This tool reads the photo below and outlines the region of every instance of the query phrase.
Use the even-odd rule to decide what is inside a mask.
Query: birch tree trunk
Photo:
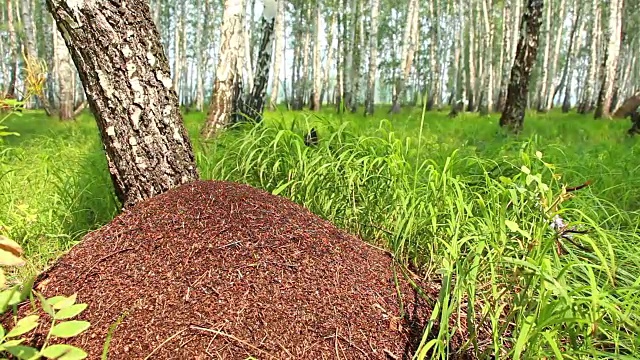
[[[590,64],[587,71],[587,80],[585,84],[585,88],[578,111],[580,113],[584,114],[593,110],[594,106],[594,100],[593,102],[595,87],[597,70],[598,66],[598,37],[600,26],[600,16],[601,12],[599,4],[599,0],[593,0],[591,9],[593,18],[592,31],[590,37]]]
[[[551,4],[552,0],[549,0],[546,7],[545,24],[545,47],[543,57],[543,61],[541,70],[542,72],[542,77],[540,81],[540,85],[541,87],[538,94],[538,102],[537,107],[538,111],[545,111],[547,89],[549,74],[549,66],[551,43],[551,27],[552,9]]]
[[[243,11],[243,21],[245,25],[243,28],[244,50],[244,55],[245,59],[244,64],[244,70],[246,74],[246,80],[248,85],[248,89],[253,89],[254,85],[254,76],[252,66],[253,62],[252,62],[251,39],[251,24],[253,24],[253,15],[249,21],[246,20],[246,11]],[[255,6],[251,6],[252,13]],[[254,5],[256,0],[253,0]],[[242,77],[242,71],[241,74]]]
[[[244,114],[251,120],[258,122],[262,121],[263,111],[266,99],[266,94],[269,77],[273,47],[275,19],[277,11],[278,5],[276,0],[264,0],[264,10],[260,21],[261,37],[259,51],[257,57],[256,69],[254,85],[249,96],[243,104]]]
[[[546,102],[543,109],[544,113],[548,111],[553,107],[555,94],[555,81],[556,71],[558,66],[560,50],[560,46],[562,43],[562,37],[564,25],[563,21],[558,21],[557,30],[556,36],[554,37],[555,49],[554,47],[553,57],[551,61],[549,75],[548,79],[549,81],[547,88]],[[560,3],[557,15],[557,19],[565,19],[566,15],[565,7],[566,3],[566,0],[560,0]]]
[[[32,0],[22,0],[20,8],[22,24],[22,28],[24,43],[24,51],[26,56],[32,59],[38,59],[38,54],[36,44],[35,28],[33,22],[33,15]],[[44,97],[37,96],[43,103],[48,114],[50,113],[46,97]],[[24,108],[31,108],[33,104],[30,101],[24,104]],[[23,83],[23,96],[27,94],[26,83]]]
[[[297,101],[299,105],[297,110],[302,110],[307,102],[309,79],[309,50],[310,46],[311,34],[308,28],[305,32],[304,40],[301,51],[302,51],[302,61],[300,81],[301,84],[298,87],[298,99]],[[310,13],[307,14],[307,19],[310,19]]]
[[[367,80],[367,93],[365,103],[365,115],[374,115],[375,99],[375,91],[377,70],[378,38],[378,17],[380,1],[378,0],[372,0],[371,5],[371,16],[369,42],[369,64]]]
[[[484,62],[485,67],[483,73],[481,102],[480,107],[480,115],[487,115],[492,112],[493,102],[493,34],[494,30],[493,23],[490,18],[489,10],[489,4],[486,3],[492,0],[482,0],[482,9],[485,31],[485,40],[484,47],[485,51]]]
[[[349,4],[348,23],[346,20],[344,25],[348,24],[347,28],[348,34],[345,38],[344,48],[346,53],[344,67],[344,95],[343,93],[344,101],[344,107],[347,109],[351,109],[353,98],[353,79],[354,81],[353,70],[354,66],[353,61],[355,42],[357,21],[356,10],[357,0],[350,0]]]
[[[147,2],[134,2],[121,6],[114,6],[110,1],[98,0],[87,2],[47,0],[47,4],[68,47],[79,73],[99,128],[116,194],[125,208],[141,201],[198,178],[192,147],[180,115],[176,93],[171,87],[172,83],[168,62],[162,48],[157,29],[152,20]]]
[[[611,108],[614,92],[614,84],[618,67],[619,54],[621,45],[622,27],[622,18],[623,0],[611,0],[610,9],[610,14],[608,26],[608,44],[605,55],[605,70],[603,76],[603,81],[594,116],[597,119],[602,117],[607,118],[611,117]]]
[[[183,32],[178,30],[181,28],[182,20],[182,16],[178,16],[178,1],[174,5],[174,16],[175,20],[174,37],[174,49],[173,82],[173,87],[177,94],[179,103],[180,103],[180,90],[181,68],[181,55],[180,51],[181,45],[181,35]],[[184,2],[182,2],[183,6],[184,8]]]
[[[361,102],[361,91],[363,87],[363,83],[364,77],[361,70],[364,59],[364,51],[366,44],[364,26],[364,19],[363,14],[364,0],[359,0],[357,3],[356,19],[357,29],[357,34],[355,38],[357,41],[357,47],[354,40],[354,66],[351,73],[353,86],[351,106],[350,109],[352,113],[356,113],[358,111],[358,107]]]
[[[321,32],[320,30],[322,13],[321,12],[320,2],[317,2],[314,26],[313,67],[313,88],[311,96],[310,110],[315,111],[321,110],[320,100],[322,84],[322,72],[320,56],[320,46],[321,38],[320,36]]]
[[[581,46],[582,36],[581,36],[585,23],[582,19],[582,4],[576,1],[576,13],[570,39],[569,47],[567,51],[567,57],[563,79],[560,84],[564,86],[565,92],[562,107],[562,113],[568,113],[571,108],[571,94],[573,82],[574,68]]]
[[[407,22],[405,26],[402,45],[402,53],[400,61],[401,65],[399,70],[400,74],[398,79],[396,81],[396,88],[393,95],[391,112],[396,113],[400,112],[401,108],[401,103],[404,102],[406,94],[406,82],[408,79],[411,68],[416,44],[414,34],[417,35],[417,26],[419,15],[419,0],[410,0],[407,13]]]
[[[449,115],[451,117],[457,116],[459,112],[464,111],[464,98],[466,94],[465,58],[464,54],[465,44],[464,37],[465,23],[465,12],[464,8],[465,0],[459,0],[457,13],[458,17],[458,25],[456,31],[457,37],[454,43],[456,54],[455,56],[454,54],[456,70],[455,72],[456,78],[455,98],[451,105],[451,111]],[[456,12],[456,8],[454,4],[454,13]]]
[[[431,88],[429,92],[429,95],[426,106],[427,110],[431,110],[433,109],[440,110],[441,100],[441,95],[440,62],[438,58],[438,53],[437,49],[439,45],[439,14],[436,0],[429,0],[430,30],[431,43],[430,50],[430,60]]]
[[[225,7],[221,32],[221,41],[218,56],[218,63],[215,76],[213,94],[206,122],[202,130],[202,136],[206,139],[211,138],[218,130],[238,121],[239,117],[238,110],[240,109],[243,83],[242,78],[242,71],[244,64],[244,24],[245,0],[225,0]]]
[[[56,64],[56,75],[58,82],[58,92],[59,102],[58,113],[60,121],[66,121],[73,120],[74,116],[74,94],[75,86],[74,82],[75,78],[72,67],[69,52],[63,38],[59,31],[55,31],[54,36],[54,57]]]
[[[204,82],[208,61],[205,54],[208,49],[207,45],[209,34],[208,27],[210,9],[211,5],[211,0],[204,0],[204,16],[201,23],[199,21],[199,31],[201,35],[200,39],[198,41],[199,50],[196,58],[197,62],[196,96],[196,107],[197,111],[203,111],[205,98],[204,93]],[[201,5],[202,0],[198,0]],[[201,19],[199,15],[197,19]]]
[[[527,99],[529,82],[532,68],[536,59],[537,53],[543,6],[543,0],[527,0],[526,7],[522,17],[519,42],[511,74],[506,103],[499,122],[501,127],[505,127],[512,131],[518,133],[523,129]]]
[[[511,8],[512,4],[511,0],[505,0],[503,16],[503,48],[501,52],[501,66],[499,71],[501,71],[500,79],[498,100],[495,108],[499,111],[503,110],[506,99],[507,87],[509,82],[509,78],[511,66],[511,56],[512,24],[510,17],[511,15]]]
[[[13,10],[12,6],[13,0],[7,0],[7,28],[9,40],[10,61],[9,72],[9,82],[7,88],[7,97],[11,98],[15,98],[16,94],[16,87],[18,68],[18,47],[15,26],[14,28],[13,14]]]
[[[342,34],[340,29],[344,29],[343,25],[344,25],[345,19],[344,13],[340,13],[337,17],[338,21],[337,28],[337,34],[336,65],[337,79],[335,88],[334,93],[335,94],[334,99],[335,104],[337,113],[342,113],[344,106],[343,107],[344,90],[344,67],[341,54],[342,55],[344,51],[343,36],[344,30]]]
[[[334,51],[333,42],[337,36],[336,12],[332,12],[331,19],[330,32],[329,36],[327,40],[327,60],[326,60],[323,74],[322,87],[320,99],[320,105],[322,106],[325,96],[329,89],[329,82],[330,76],[331,66],[334,62]]]
[[[285,13],[285,0],[277,0],[277,13],[274,26],[275,38],[274,49],[275,53],[275,57],[273,65],[273,78],[269,104],[270,110],[275,110],[278,100],[280,80],[280,67],[283,60],[285,42],[284,41]]]
[[[475,78],[476,80],[476,67],[475,56],[476,52],[474,48],[475,46],[475,33],[476,31],[473,13],[473,5],[469,3],[469,8],[468,12],[469,16],[467,21],[469,30],[468,32],[469,36],[469,42],[467,47],[468,55],[468,59],[467,67],[468,71],[467,82],[467,100],[468,98],[467,110],[471,112],[475,111],[476,107]]]

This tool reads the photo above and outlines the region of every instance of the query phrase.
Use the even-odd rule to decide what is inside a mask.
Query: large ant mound
[[[394,359],[410,358],[420,341],[430,310],[424,300],[407,282],[400,271],[395,272],[389,255],[340,230],[291,201],[245,185],[214,181],[197,181],[140,203],[117,217],[108,225],[90,234],[39,278],[35,287],[47,296],[78,294],[78,301],[90,305],[80,318],[91,322],[90,329],[69,343],[84,348],[93,360],[100,357],[111,327],[108,359],[245,359],[251,356],[260,359]]]

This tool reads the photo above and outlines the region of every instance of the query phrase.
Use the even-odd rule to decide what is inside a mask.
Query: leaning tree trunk
[[[245,7],[245,0],[226,0],[221,31],[221,43],[218,55],[218,63],[215,75],[213,94],[205,125],[202,130],[202,136],[206,139],[212,138],[217,131],[237,122],[240,116],[239,112],[242,93],[242,73],[245,51],[243,22]]]
[[[621,41],[622,25],[622,18],[623,0],[611,0],[610,13],[608,28],[608,44],[605,57],[605,67],[602,85],[594,117],[596,118],[610,118],[612,102],[614,93],[615,81],[618,65]]]
[[[527,4],[522,18],[520,36],[516,55],[511,73],[511,78],[507,96],[507,100],[499,123],[501,127],[506,127],[516,133],[520,132],[524,123],[524,118],[527,102],[528,89],[531,72],[537,55],[539,36],[543,5],[543,0],[527,0]]]
[[[198,178],[192,146],[180,115],[176,93],[173,89],[169,66],[147,2],[129,2],[122,6],[115,6],[108,0],[96,0],[88,2],[46,0],[47,4],[67,45],[77,68],[99,128],[116,194],[125,208],[141,201]]]
[[[380,1],[378,0],[372,0],[371,7],[370,36],[369,34],[369,63],[367,83],[367,88],[365,104],[365,115],[374,115],[375,97],[375,90],[377,70],[378,38],[378,17]]]
[[[251,92],[245,102],[243,102],[243,113],[251,120],[257,122],[262,121],[262,116],[266,98],[266,94],[273,47],[275,18],[277,10],[276,0],[265,0],[263,13],[260,26],[262,35],[257,60],[255,78]]]
[[[274,25],[275,39],[274,47],[275,55],[273,65],[273,78],[269,103],[269,107],[271,110],[275,110],[277,103],[279,93],[280,77],[280,66],[283,61],[285,43],[284,38],[285,4],[285,0],[277,1],[277,14]]]
[[[58,81],[59,109],[58,114],[61,121],[73,120],[74,116],[74,75],[69,52],[60,32],[55,30],[54,37],[54,57],[56,64],[56,76]]]

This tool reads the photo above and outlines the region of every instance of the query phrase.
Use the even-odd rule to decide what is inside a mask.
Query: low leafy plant
[[[33,360],[43,358],[65,360],[81,360],[88,356],[86,352],[79,348],[64,344],[50,344],[51,340],[70,338],[80,334],[89,328],[90,323],[86,321],[72,320],[86,309],[87,305],[82,303],[76,304],[77,293],[68,297],[62,296],[55,296],[47,299],[41,294],[32,290],[33,280],[23,284],[21,292],[18,285],[7,288],[4,270],[0,267],[0,288],[4,289],[0,294],[0,309],[2,313],[11,307],[15,314],[17,305],[30,297],[34,306],[32,293],[36,295],[43,310],[50,318],[50,327],[43,345],[39,349],[24,345],[26,341],[24,335],[39,327],[44,321],[39,315],[35,314],[18,319],[14,318],[15,325],[7,332],[4,327],[0,324],[0,355],[12,354],[16,359]],[[21,257],[23,251],[19,244],[3,236],[0,236],[0,265],[14,267],[24,265],[24,261]]]

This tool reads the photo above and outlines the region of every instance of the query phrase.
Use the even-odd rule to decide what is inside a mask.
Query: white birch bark
[[[599,4],[599,0],[592,0],[591,5],[591,12],[593,17],[592,30],[590,36],[590,54],[589,59],[590,61],[587,72],[584,92],[581,101],[578,111],[581,113],[586,113],[592,111],[594,106],[594,85],[596,82],[596,77],[598,65],[598,37],[600,26],[600,15],[601,13]]]
[[[542,76],[540,82],[540,88],[538,96],[538,111],[544,111],[546,104],[546,98],[549,74],[549,65],[551,45],[551,25],[552,11],[551,2],[548,2],[545,6],[546,10],[545,17],[545,48],[544,48],[542,68],[541,67]]]
[[[18,50],[16,31],[14,25],[14,16],[12,6],[13,1],[9,0],[7,3],[7,28],[9,40],[9,44],[8,44],[10,53],[9,54],[10,59],[9,74],[9,81],[6,92],[6,96],[15,97],[17,76],[18,68]]]
[[[357,0],[350,0],[349,4],[348,29],[348,36],[346,36],[344,45],[346,52],[344,67],[345,74],[344,77],[344,105],[346,109],[351,109],[353,99],[354,77],[354,53],[357,19],[356,12]]]
[[[607,40],[608,40],[605,57],[605,69],[602,86],[599,97],[595,115],[596,119],[602,117],[607,118],[611,117],[611,108],[614,92],[614,84],[618,67],[620,47],[621,45],[622,18],[623,0],[611,0],[610,7],[610,15],[608,23]]]
[[[178,15],[178,3],[174,3],[174,15],[175,19],[174,36],[174,41],[173,46],[174,50],[173,75],[173,88],[178,96],[178,100],[180,103],[180,90],[181,68],[181,55],[180,51],[181,47],[181,41],[180,41],[182,32],[178,30],[181,28],[182,21],[182,17]]]
[[[206,138],[211,138],[218,130],[238,121],[238,111],[243,87],[242,71],[244,64],[245,45],[244,40],[244,24],[245,0],[225,0],[225,7],[221,31],[220,48],[218,55],[218,62],[215,75],[213,95],[206,123],[201,134]]]
[[[378,44],[378,17],[380,1],[378,0],[372,0],[370,16],[371,16],[369,42],[369,64],[367,80],[367,92],[365,104],[365,115],[374,115],[375,97],[375,87],[376,85]]]
[[[402,49],[400,61],[399,78],[397,82],[392,102],[393,102],[391,111],[395,113],[399,112],[406,93],[406,82],[408,79],[411,68],[417,40],[413,35],[417,35],[417,28],[419,9],[419,0],[410,0],[406,17],[407,21],[404,30],[402,45]]]
[[[204,111],[204,82],[207,65],[206,67],[207,61],[205,56],[207,51],[208,31],[208,23],[210,7],[210,0],[204,0],[204,13],[202,17],[199,15],[197,16],[198,22],[198,31],[201,36],[197,41],[198,47],[198,52],[196,55],[196,65],[197,69],[196,82],[196,111]],[[198,9],[202,4],[202,0],[198,0]]]
[[[251,48],[251,37],[250,28],[249,24],[254,23],[252,18],[249,22],[244,19],[245,25],[243,30],[244,32],[244,50],[245,54],[244,55],[245,59],[244,63],[246,80],[248,85],[248,89],[253,89],[254,81],[254,76],[252,67],[253,61],[252,63]]]
[[[320,31],[322,15],[320,4],[320,1],[316,5],[315,19],[313,28],[314,34],[313,59],[313,87],[311,99],[310,109],[317,111],[321,110],[320,99],[322,88],[322,71],[320,55],[321,29]]]
[[[548,79],[549,79],[549,83],[547,87],[546,103],[543,110],[546,111],[550,110],[553,106],[555,89],[556,83],[555,79],[559,61],[560,47],[563,42],[562,40],[564,25],[564,21],[557,21],[557,31],[553,41],[555,45],[553,56],[551,61]],[[566,15],[566,0],[560,0],[558,12],[556,15],[558,19],[565,19]]]
[[[274,31],[275,19],[277,11],[277,1],[273,0],[264,0],[264,8],[260,22],[260,32],[261,36],[257,56],[254,85],[247,99],[243,103],[243,113],[252,121],[258,122],[262,121],[263,111],[266,99],[266,94],[273,50]]]
[[[74,114],[74,95],[75,85],[74,81],[75,75],[71,63],[71,59],[66,45],[59,31],[55,31],[54,35],[55,37],[54,57],[56,66],[55,70],[58,84],[58,93],[59,103],[58,110],[59,120],[64,121],[73,120]]]
[[[439,110],[441,102],[441,84],[440,75],[441,71],[440,66],[440,62],[438,58],[439,36],[439,20],[437,4],[435,0],[429,0],[430,31],[431,45],[429,48],[430,56],[430,67],[431,81],[429,95],[427,102],[427,110],[435,109]]]
[[[274,56],[271,93],[270,95],[269,106],[271,110],[275,110],[277,104],[279,93],[281,65],[283,61],[284,49],[285,43],[284,38],[285,16],[285,0],[279,0],[277,3],[277,13],[274,26],[275,37],[274,46]]]
[[[492,112],[493,104],[493,45],[493,23],[490,18],[488,0],[482,0],[482,9],[485,31],[484,53],[485,55],[483,58],[484,62],[483,81],[482,89],[483,95],[481,96],[482,100],[481,107],[481,113],[487,115]]]
[[[326,95],[330,99],[332,98],[328,96],[329,84],[331,67],[334,63],[334,59],[335,53],[333,44],[337,37],[337,24],[336,19],[337,17],[335,12],[332,12],[330,29],[330,33],[327,42],[327,58],[325,64],[322,83],[323,83],[322,88],[320,100],[321,106]]]

